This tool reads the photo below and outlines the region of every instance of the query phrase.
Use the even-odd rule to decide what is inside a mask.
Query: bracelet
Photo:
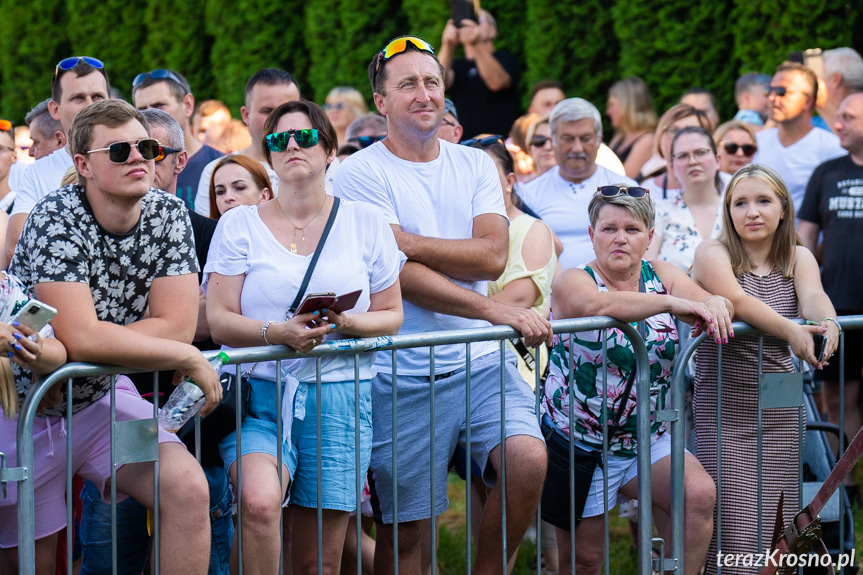
[[[270,326],[273,322],[274,321],[267,321],[263,326],[261,332],[263,338],[267,345],[273,345],[268,341],[267,336],[267,331]]]
[[[820,323],[827,322],[831,322],[837,327],[839,335],[843,332],[841,325],[838,321],[838,320],[832,317],[827,317]]]

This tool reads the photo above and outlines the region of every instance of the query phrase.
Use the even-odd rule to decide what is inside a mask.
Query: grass
[[[465,483],[456,474],[451,474],[448,483],[449,509],[441,516],[439,534],[438,575],[454,575],[466,573],[466,512]],[[616,509],[611,512],[610,537],[610,574],[615,575],[637,575],[637,557],[633,549],[627,520],[619,518]],[[512,575],[527,575],[536,574],[536,546],[528,541],[524,541],[520,547]],[[863,568],[863,503],[854,505],[853,514],[855,529],[855,544],[857,564]],[[859,465],[855,472],[858,485],[863,485],[863,465]],[[475,545],[471,551],[475,556]]]

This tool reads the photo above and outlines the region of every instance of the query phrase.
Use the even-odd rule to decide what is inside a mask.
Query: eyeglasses
[[[450,121],[443,117],[442,122],[443,123],[449,126],[454,127],[456,126],[456,123]]]
[[[724,141],[719,143],[729,155],[734,155],[739,151],[737,150],[742,150],[743,156],[752,156],[756,153],[757,149],[757,145],[753,144],[749,144],[739,145],[732,142]]]
[[[8,131],[12,130],[13,125],[11,121],[3,119],[0,119],[0,131]]]
[[[610,185],[605,186],[601,186],[597,188],[597,194],[599,194],[605,198],[612,198],[622,195],[626,195],[638,199],[649,198],[649,190],[642,187],[633,187]]]
[[[309,148],[315,146],[318,142],[318,129],[301,129],[299,130],[291,130],[270,134],[266,136],[266,141],[269,151],[274,152],[282,152],[286,150],[291,136],[293,136],[298,146],[304,148]]]
[[[138,87],[143,81],[149,78],[156,79],[168,79],[178,84],[185,90],[187,90],[187,84],[180,79],[174,72],[166,69],[157,69],[150,72],[138,74],[133,81],[133,89]]]
[[[166,155],[175,154],[180,152],[183,150],[179,149],[171,148],[159,145],[159,154],[154,158],[156,164],[162,161],[168,156]]]
[[[145,161],[153,160],[161,153],[161,147],[158,141],[154,139],[143,139],[136,142],[127,141],[125,142],[118,142],[104,148],[90,150],[86,151],[87,154],[104,151],[109,151],[109,159],[112,163],[121,164],[125,163],[130,156],[133,144],[137,149]]]
[[[11,147],[5,146],[0,145],[0,152],[5,152],[7,151],[11,152],[15,152],[15,149]]]
[[[474,146],[476,143],[483,147],[490,146],[494,144],[499,141],[502,143],[504,142],[503,136],[499,135],[495,135],[482,138],[474,138],[465,140],[459,143],[465,146]]]
[[[55,68],[54,77],[55,79],[60,71],[67,71],[72,69],[82,61],[97,69],[104,69],[104,63],[95,58],[87,56],[74,56],[72,57],[66,58],[60,61]]]
[[[325,103],[323,107],[324,110],[331,110],[329,109],[342,110],[345,106],[346,105],[342,102],[338,102],[334,104],[326,103]]]
[[[369,147],[375,143],[384,139],[387,135],[382,135],[378,136],[361,136],[352,138],[348,141],[357,145],[362,149]]]
[[[536,135],[532,137],[532,138],[529,144],[530,146],[535,147],[541,148],[552,139],[548,136]]]
[[[697,161],[705,158],[709,155],[712,154],[712,150],[708,148],[700,148],[702,149],[697,149],[691,152],[680,152],[672,155],[673,161],[681,162],[685,162],[690,160],[690,158],[694,158]]]
[[[395,56],[404,52],[408,49],[409,43],[417,49],[433,55],[435,54],[433,47],[426,41],[415,36],[400,36],[390,41],[378,54],[372,80],[373,87],[376,82],[376,78],[382,64]]]

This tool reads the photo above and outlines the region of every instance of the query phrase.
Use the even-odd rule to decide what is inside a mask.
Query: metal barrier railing
[[[34,465],[33,426],[38,405],[49,389],[58,382],[66,380],[68,395],[72,393],[72,378],[87,375],[119,374],[137,371],[125,367],[71,363],[35,383],[22,406],[17,430],[18,456],[17,467],[0,470],[0,480],[18,482],[19,562],[21,573],[35,573],[35,553],[34,488],[32,470]],[[393,350],[394,383],[393,402],[393,429],[395,434],[396,424],[395,362],[397,350],[414,347],[431,347],[430,378],[434,375],[434,346],[449,344],[467,345],[467,365],[468,389],[470,380],[470,345],[475,342],[500,341],[502,414],[505,407],[503,367],[504,341],[519,335],[511,327],[497,326],[488,328],[325,342],[307,355],[317,358],[318,423],[320,419],[321,358],[335,354],[354,355],[356,393],[359,394],[358,352]],[[137,422],[114,422],[114,386],[112,381],[111,395],[112,531],[114,568],[116,573],[116,488],[113,468],[118,463],[154,461],[156,479],[155,492],[158,493],[158,451],[156,447],[155,407],[154,419]],[[636,407],[638,444],[649,445],[651,419],[649,368],[646,348],[632,325],[605,317],[557,320],[552,323],[555,333],[573,333],[590,330],[621,329],[633,344],[636,362],[636,392],[639,399]],[[236,365],[237,380],[240,381],[240,364],[304,357],[284,346],[233,350],[230,363]],[[652,510],[650,505],[638,505],[639,529],[638,541],[639,573],[648,574],[652,567],[651,547]],[[640,449],[637,454],[639,501],[650,501],[650,449]],[[672,557],[664,560],[665,569],[672,570],[682,563],[682,514],[677,519]],[[394,534],[395,572],[398,573],[398,474],[394,467],[392,487],[396,504]],[[503,518],[501,533],[506,534],[506,511],[505,442],[501,441],[501,474]],[[682,402],[653,416],[672,423],[672,434],[679,424]],[[321,521],[322,513],[319,480],[318,487],[318,570],[322,569],[321,556],[322,540]],[[67,460],[67,502],[78,495],[71,492],[72,461]],[[158,574],[158,497],[156,497],[155,567]],[[678,493],[682,496],[682,459],[674,478]],[[430,417],[433,425],[430,432],[434,437],[434,386],[430,386]],[[468,528],[466,573],[471,573],[470,533]],[[357,509],[363,480],[359,474],[359,454],[357,460]],[[432,573],[436,566],[435,530],[432,529]],[[242,550],[242,504],[239,500],[239,543]],[[606,502],[605,546],[608,560],[608,511]],[[357,549],[361,548],[360,513],[357,517]],[[71,453],[72,431],[71,426],[67,430],[67,453]],[[467,488],[467,518],[466,525],[470,526],[470,490]],[[320,479],[321,457],[319,433],[317,466]],[[470,394],[466,393],[466,413],[470,414]],[[505,419],[501,417],[501,437],[505,437]],[[282,383],[280,374],[275,393],[280,394]],[[361,557],[357,553],[357,573],[361,572]],[[503,558],[507,556],[506,539],[503,535]],[[468,445],[466,468],[470,470],[470,450]],[[537,553],[537,574],[541,570],[539,553]],[[154,378],[155,394],[158,395],[158,378]],[[238,500],[243,496],[239,485],[236,491]],[[67,418],[71,425],[71,401]],[[393,440],[393,458],[396,454],[396,440]],[[239,457],[237,475],[242,478]],[[434,516],[434,493],[432,493],[432,516]],[[71,526],[71,503],[67,517]],[[277,450],[281,471],[281,449]],[[539,384],[535,404],[539,405]],[[71,529],[67,540],[71,550]],[[606,367],[602,376],[604,382],[607,378]],[[238,430],[241,410],[238,405]],[[241,394],[237,392],[237,402],[241,402]],[[211,358],[217,352],[204,354]],[[606,574],[610,564],[606,559]],[[238,456],[241,449],[238,437]],[[242,572],[242,553],[239,566]],[[359,444],[359,430],[355,441]],[[281,427],[276,434],[281,438]]]
[[[762,360],[763,340],[765,333],[745,323],[733,323],[733,331],[736,337],[745,336],[759,336],[758,366],[759,386],[757,456],[758,477],[757,486],[758,543],[755,547],[755,553],[763,553],[765,549],[759,548],[763,535],[761,525],[765,522],[772,527],[775,517],[772,513],[776,510],[764,510],[762,498],[762,410],[774,407],[798,406],[800,460],[798,474],[798,493],[801,508],[810,502],[802,500],[803,468],[803,452],[802,437],[805,432],[802,425],[803,411],[803,378],[798,379],[799,388],[782,390],[791,397],[780,400],[781,406],[768,397],[765,402]],[[683,565],[685,553],[684,542],[684,504],[683,472],[686,443],[685,417],[671,419],[671,442],[672,510],[671,521],[672,531],[671,552],[678,565]],[[716,510],[717,551],[722,552],[722,444],[721,440],[722,410],[722,346],[718,346],[717,377],[717,412],[716,417],[717,433],[717,496]],[[684,413],[686,367],[699,345],[707,339],[706,333],[696,338],[690,339],[679,353],[673,377],[672,396],[672,409],[680,414]],[[845,330],[863,329],[863,316],[844,316],[839,319],[843,329],[835,359],[840,364],[839,413],[839,454],[845,451],[844,427],[845,341]],[[839,508],[838,537],[841,544],[845,539],[845,506],[840,503]],[[793,515],[799,509],[790,509],[786,504],[785,513]],[[716,573],[721,574],[723,564],[717,563]],[[845,568],[840,562],[839,573]],[[765,517],[765,511],[772,514]]]

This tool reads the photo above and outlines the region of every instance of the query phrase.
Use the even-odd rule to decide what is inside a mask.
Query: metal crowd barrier
[[[38,405],[45,394],[55,383],[65,380],[67,395],[72,393],[72,378],[87,375],[130,373],[136,371],[125,367],[72,363],[37,381],[22,406],[17,430],[18,456],[17,466],[0,469],[0,481],[18,482],[19,568],[21,573],[33,574],[35,570],[34,486],[31,471],[34,465],[33,426]],[[325,342],[308,355],[317,358],[317,383],[321,381],[321,358],[335,354],[354,355],[356,393],[359,393],[357,354],[365,351],[431,347],[431,375],[434,370],[434,346],[463,343],[467,349],[467,381],[470,382],[470,344],[478,342],[499,341],[501,362],[504,356],[505,341],[519,335],[506,325],[488,328]],[[605,316],[556,321],[552,324],[556,333],[572,333],[590,330],[620,328],[633,343],[635,353],[637,396],[644,399],[637,402],[637,442],[648,446],[651,415],[648,401],[650,385],[646,348],[632,325]],[[111,388],[111,464],[153,461],[156,480],[154,491],[158,493],[158,456],[155,406],[154,418],[135,422],[115,422],[113,380]],[[262,361],[277,361],[301,356],[286,346],[237,349],[230,356],[239,380],[240,364]],[[651,572],[651,505],[639,505],[639,573],[646,575]],[[639,501],[650,501],[650,449],[641,449],[637,456]],[[675,515],[674,557],[665,559],[663,565],[669,571],[682,564],[682,514]],[[116,483],[112,466],[111,489],[113,569],[117,573],[116,524]],[[471,573],[470,486],[466,490],[466,536],[467,556],[466,573]],[[72,492],[72,461],[70,456],[67,460],[67,524],[72,525],[72,498],[79,495]],[[318,482],[318,571],[322,570],[321,486]],[[159,510],[156,496],[154,545],[156,574],[159,568],[158,541]],[[361,573],[361,514],[357,512],[357,573]],[[506,471],[501,474],[503,515],[502,534],[506,533]],[[395,572],[398,573],[398,510],[396,506],[394,532]],[[71,406],[67,414],[67,454],[72,450]],[[652,415],[666,421],[680,421],[673,409]],[[608,548],[609,542],[607,503],[605,517],[606,574],[609,572]],[[537,575],[541,570],[539,547],[541,527],[537,510]],[[432,385],[430,396],[431,437],[434,437],[434,389]],[[358,453],[356,480],[358,510],[363,480],[359,471]],[[432,529],[432,574],[436,569],[436,530]],[[71,572],[72,529],[67,529],[68,563]],[[682,509],[682,474],[678,472],[675,484],[681,500],[678,510]],[[503,367],[501,363],[501,414],[505,408]],[[396,429],[396,393],[393,389],[393,431]],[[536,373],[536,403],[539,407],[540,374]],[[239,542],[242,550],[242,515],[238,518]],[[501,458],[504,471],[506,458],[505,442],[502,442]],[[321,469],[320,434],[318,440],[318,477]],[[470,415],[470,394],[466,393],[466,415]],[[470,469],[470,449],[468,444],[465,469]],[[506,538],[503,537],[503,563],[506,567]],[[154,396],[158,397],[158,377],[154,376]],[[397,472],[394,468],[393,489],[397,493]],[[501,417],[501,436],[505,438],[505,421]],[[242,490],[239,485],[235,491],[237,499],[241,497]],[[278,395],[283,382],[278,381],[275,388]],[[602,381],[607,383],[607,372],[603,368]],[[745,333],[743,326],[737,326],[737,334]],[[393,440],[393,458],[396,454],[396,440]],[[241,448],[241,438],[237,439],[238,454]],[[243,477],[238,459],[238,476]],[[241,402],[241,393],[236,393],[237,402]],[[359,445],[359,426],[355,442]],[[238,428],[241,409],[238,404]],[[571,390],[569,401],[572,406],[573,394]],[[210,359],[217,352],[207,352]],[[318,400],[318,423],[321,416]],[[432,511],[434,507],[434,494],[432,490]],[[238,501],[239,515],[243,505]],[[316,388],[320,400],[320,384]],[[239,566],[242,573],[242,553]],[[355,417],[359,420],[358,405]]]
[[[775,509],[763,509],[762,492],[762,412],[766,409],[781,407],[798,407],[800,451],[798,476],[799,480],[798,494],[801,508],[809,504],[803,497],[803,437],[805,433],[802,422],[804,409],[804,377],[787,378],[781,382],[771,382],[764,378],[762,367],[763,338],[765,333],[745,323],[737,322],[732,325],[735,336],[758,336],[758,351],[759,399],[757,447],[758,479],[757,485],[758,543],[753,549],[754,553],[765,553],[760,547],[763,523],[773,526]],[[686,444],[685,417],[676,417],[671,420],[672,532],[671,553],[678,565],[683,565],[684,555],[684,504],[683,473]],[[846,316],[839,319],[843,329],[834,359],[840,362],[840,395],[838,437],[840,454],[845,451],[844,420],[845,393],[845,331],[863,329],[863,316]],[[705,333],[696,338],[690,339],[679,353],[675,366],[672,394],[672,409],[678,413],[684,413],[686,367],[699,345],[708,338]],[[722,553],[722,538],[721,523],[723,510],[722,493],[722,443],[717,440],[717,500],[716,507],[717,551]],[[722,382],[722,345],[718,349],[717,376],[717,436],[721,439]],[[845,540],[845,505],[839,491],[832,497],[838,500],[838,540],[842,546]],[[785,513],[795,514],[800,509],[790,509],[786,504]],[[722,575],[722,563],[717,563],[717,574]],[[845,571],[845,566],[839,563],[839,575]],[[782,389],[778,389],[777,383],[781,383]],[[847,550],[840,547],[840,553]]]

